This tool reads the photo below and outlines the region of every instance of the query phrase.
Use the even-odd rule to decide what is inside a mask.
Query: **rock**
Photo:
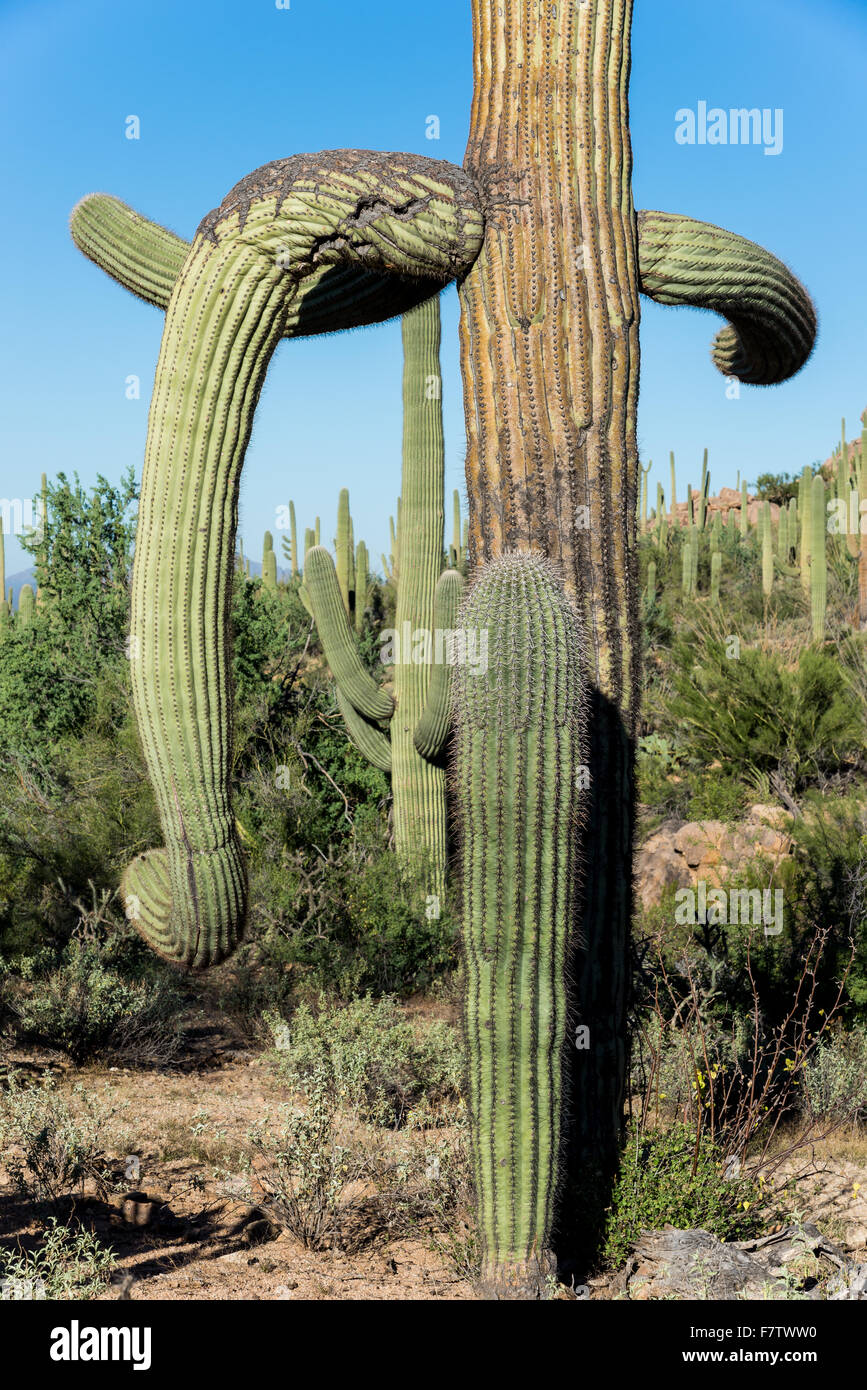
[[[657,903],[668,887],[688,887],[691,881],[688,868],[683,858],[675,849],[673,837],[680,823],[674,820],[664,824],[648,839],[636,855],[635,882],[636,892],[645,909]]]
[[[677,1298],[688,1300],[781,1299],[794,1290],[809,1299],[853,1299],[867,1301],[867,1264],[855,1264],[813,1225],[789,1226],[773,1234],[751,1240],[724,1244],[707,1231],[666,1229],[644,1233],[635,1245],[622,1276],[624,1292],[633,1300]]]
[[[144,1192],[129,1192],[121,1196],[120,1203],[124,1220],[130,1225],[139,1228],[144,1228],[150,1225],[153,1215],[154,1203]]]
[[[859,1249],[867,1246],[867,1228],[863,1225],[850,1225],[846,1230],[844,1238],[844,1243],[848,1249]]]

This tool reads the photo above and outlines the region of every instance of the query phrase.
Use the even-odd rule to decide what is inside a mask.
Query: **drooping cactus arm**
[[[815,310],[807,291],[780,260],[757,244],[718,227],[683,216],[653,211],[637,213],[640,291],[660,304],[706,308],[726,317],[730,323],[716,335],[711,358],[720,371],[747,384],[766,385],[781,383],[797,373],[809,358],[818,331]]]
[[[391,745],[388,738],[377,725],[364,717],[343,693],[339,684],[335,683],[335,692],[337,703],[350,739],[359,752],[374,766],[387,773],[392,769]]]
[[[190,244],[109,194],[91,194],[80,201],[69,218],[72,237],[81,252],[130,292],[165,310]],[[284,328],[285,337],[310,336],[380,322],[402,314],[428,297],[432,290],[427,278],[432,272],[408,265],[405,273],[358,264],[345,264],[324,256],[322,264],[300,282]],[[438,161],[413,159],[404,155],[369,155],[370,162],[393,163],[390,173],[395,189],[405,188],[415,227],[406,249],[417,239],[426,213],[428,222],[439,225],[451,201],[466,203],[461,211],[463,247],[443,263],[442,285],[472,263],[481,235],[481,218],[474,190],[463,171]],[[420,183],[404,182],[407,161],[428,166]],[[319,156],[294,156],[314,169],[312,161],[332,158],[328,152]],[[356,216],[363,219],[371,212],[362,196]],[[366,152],[341,150],[338,154],[362,159]],[[314,177],[306,180],[312,197],[319,191]],[[406,209],[397,215],[406,221]]]
[[[231,694],[228,629],[240,471],[264,374],[304,279],[324,265],[370,265],[374,272],[427,280],[429,294],[467,266],[478,249],[482,223],[471,185],[462,172],[423,158],[343,151],[277,162],[253,173],[202,223],[170,296],[151,406],[133,573],[131,643],[134,703],[148,769],[155,790],[166,846],[135,859],[123,877],[127,913],[158,952],[196,969],[219,962],[233,949],[244,927],[247,879],[230,806]],[[344,327],[336,305],[332,328]]]

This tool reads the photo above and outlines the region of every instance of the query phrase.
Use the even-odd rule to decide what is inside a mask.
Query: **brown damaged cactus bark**
[[[228,611],[239,474],[261,385],[277,340],[379,321],[418,304],[453,278],[460,284],[472,576],[465,620],[491,627],[495,664],[483,689],[458,680],[455,808],[462,844],[470,1101],[485,1290],[495,1296],[539,1296],[558,1252],[564,1267],[579,1245],[583,1204],[591,1232],[616,1164],[624,1088],[639,654],[636,525],[639,295],[716,310],[729,320],[712,349],[719,370],[755,385],[782,381],[804,365],[815,337],[815,315],[808,295],[776,257],[735,235],[681,216],[633,210],[628,110],[632,0],[473,0],[475,94],[464,170],[416,157],[342,150],[277,162],[249,176],[204,220],[191,246],[102,194],[83,200],[71,219],[76,244],[119,282],[168,312],[150,417],[133,584],[133,632],[142,655],[134,673],[136,712],[167,845],[134,861],[124,881],[140,929],[162,953],[198,968],[223,960],[241,936],[246,912],[246,873],[231,814]],[[490,737],[498,765],[486,767],[481,737]],[[579,1025],[589,1048],[571,1046]]]

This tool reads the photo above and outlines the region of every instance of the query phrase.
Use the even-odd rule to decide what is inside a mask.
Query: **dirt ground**
[[[347,1192],[354,1214],[346,1224],[346,1247],[312,1251],[268,1222],[255,1202],[256,1180],[251,1191],[242,1170],[246,1135],[252,1126],[293,1098],[257,1049],[213,1023],[200,1026],[191,1037],[183,1066],[162,1073],[89,1067],[79,1072],[55,1058],[13,1052],[4,1063],[36,1077],[48,1066],[64,1093],[78,1081],[114,1102],[127,1103],[116,1132],[107,1143],[120,1189],[105,1200],[86,1193],[75,1201],[76,1215],[115,1251],[117,1268],[103,1299],[191,1300],[391,1300],[472,1299],[475,1295],[464,1257],[466,1245],[428,1220],[409,1232],[393,1227],[362,1185]],[[785,1173],[787,1209],[816,1224],[856,1259],[867,1260],[867,1139],[851,1133],[792,1160]],[[0,1165],[0,1245],[6,1249],[31,1246],[40,1226],[33,1208],[20,1198],[8,1172]],[[404,1132],[385,1132],[375,1140],[387,1155],[412,1141]],[[591,1298],[615,1297],[616,1277],[592,1280]],[[141,1165],[135,1182],[124,1183],[126,1155],[134,1155]],[[131,1188],[144,1195],[145,1200],[123,1200]]]

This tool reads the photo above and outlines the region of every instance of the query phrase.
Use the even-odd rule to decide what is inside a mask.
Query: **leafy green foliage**
[[[618,1266],[642,1231],[657,1229],[668,1223],[679,1229],[703,1228],[723,1240],[745,1239],[756,1232],[760,1223],[762,1196],[758,1184],[743,1179],[729,1180],[722,1176],[723,1154],[705,1134],[698,1141],[694,1132],[687,1126],[676,1122],[671,1128],[639,1132],[634,1128],[630,1131],[622,1155],[620,1171],[613,1193],[602,1253],[610,1263]]]
[[[276,1049],[275,1057],[279,1073],[292,1085],[304,1091],[323,1066],[331,1075],[342,1106],[372,1124],[399,1126],[411,1118],[415,1123],[447,1122],[461,1104],[464,1070],[463,1052],[454,1028],[441,1020],[416,1025],[402,1014],[393,999],[365,997],[342,1007],[331,1006],[321,997],[317,1011],[302,1003],[288,1024],[276,1014],[268,1018]]]

